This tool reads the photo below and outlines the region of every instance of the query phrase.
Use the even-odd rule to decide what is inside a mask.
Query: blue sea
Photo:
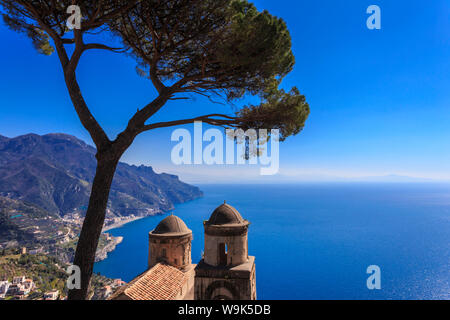
[[[194,263],[199,261],[203,248],[203,220],[207,220],[214,209],[225,200],[239,211],[243,217],[251,222],[249,230],[249,254],[256,256],[256,282],[258,299],[450,299],[450,184],[394,183],[306,183],[283,185],[200,185],[205,197],[177,206],[172,213],[182,218],[193,232],[192,257]],[[146,269],[148,250],[148,234],[164,216],[154,216],[132,222],[109,232],[115,236],[123,236],[124,240],[106,260],[96,263],[94,271],[109,277],[118,278],[128,281]],[[380,266],[381,289],[368,290],[366,283],[369,276],[366,272],[369,265]]]

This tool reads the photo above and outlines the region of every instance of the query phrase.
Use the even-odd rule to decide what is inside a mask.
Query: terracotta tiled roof
[[[183,285],[188,279],[185,273],[174,267],[163,263],[158,263],[150,269],[146,271],[134,279],[128,284],[122,287],[112,295],[110,299],[115,299],[124,294],[133,300],[173,300],[179,293]]]

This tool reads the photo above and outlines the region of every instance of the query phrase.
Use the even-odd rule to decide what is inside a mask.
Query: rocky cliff
[[[0,196],[27,202],[45,210],[50,213],[62,216],[74,212],[83,213],[88,203],[91,185],[96,170],[95,148],[72,136],[64,134],[51,134],[40,136],[34,133],[14,138],[0,137]],[[181,182],[177,176],[163,173],[158,175],[150,166],[132,166],[125,163],[119,163],[112,186],[108,208],[108,215],[112,216],[141,215],[146,215],[150,213],[170,210],[174,204],[184,202],[202,196],[202,192],[197,187]]]

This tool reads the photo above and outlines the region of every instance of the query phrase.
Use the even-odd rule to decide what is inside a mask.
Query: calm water
[[[251,222],[249,233],[249,254],[256,256],[256,274],[258,299],[450,299],[450,185],[422,184],[317,184],[291,185],[202,185],[205,196],[201,199],[177,206],[173,213],[182,218],[193,232],[192,258],[194,263],[199,260],[203,249],[203,230],[202,221],[207,219],[214,209],[225,200],[239,210],[243,217]],[[110,231],[111,235],[124,236],[124,240],[107,259],[96,264],[95,272],[128,281],[147,268],[148,233],[163,217],[157,216],[136,221]],[[381,290],[368,290],[366,286],[366,268],[373,263],[381,268]]]

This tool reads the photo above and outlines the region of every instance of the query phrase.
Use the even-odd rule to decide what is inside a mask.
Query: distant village
[[[10,297],[16,300],[21,300],[26,299],[35,289],[36,291],[36,286],[33,280],[29,279],[24,276],[13,277],[12,283],[7,280],[0,282],[0,299],[4,299]],[[44,293],[44,298],[38,300],[57,300],[60,298],[60,294],[59,290],[54,290]]]
[[[38,289],[34,281],[24,276],[13,277],[12,282],[5,280],[0,282],[0,300],[28,300],[33,292]],[[96,300],[103,300],[108,298],[120,287],[126,285],[126,283],[120,279],[114,279],[110,285],[106,285],[96,292],[94,296],[90,297]],[[44,292],[43,296],[34,300],[66,300],[68,297],[58,290],[54,290],[50,291]]]
[[[79,230],[81,229],[84,218],[80,213],[76,212],[68,214],[63,217],[53,218],[54,217],[36,218],[32,218],[25,214],[12,209],[9,213],[9,219],[13,219],[15,224],[22,230],[33,235],[33,240],[21,241],[14,239],[4,239],[0,244],[0,250],[8,248],[18,248],[25,246],[29,254],[37,254],[41,253],[55,256],[62,262],[68,263],[72,261],[78,239]],[[105,219],[103,233],[100,239],[96,257],[96,262],[107,258],[107,254],[115,249],[116,245],[123,241],[122,237],[115,237],[105,232],[111,229],[119,227],[126,223],[142,218],[142,216],[138,216],[132,215],[117,217],[108,215]]]
[[[13,272],[18,275],[8,277],[6,274],[0,275],[0,300],[63,300],[67,299],[66,293],[62,290],[56,289],[46,290],[39,287],[37,280],[42,280],[42,274],[38,274],[31,269],[28,273],[26,268],[14,268],[10,262],[9,266],[13,268]],[[127,284],[120,279],[111,279],[97,275],[97,279],[94,278],[92,292],[89,299],[98,300],[102,300],[106,299],[120,287]],[[42,264],[49,271],[41,271],[44,273],[50,273],[55,276],[57,281],[64,286],[66,280],[65,268],[56,263],[53,265],[46,265],[38,260],[33,261],[34,266]],[[36,255],[36,259],[46,256],[33,250],[28,253],[26,248],[22,248],[19,254],[2,255],[2,259],[15,259],[16,262],[21,258],[28,260]],[[53,281],[45,287],[57,285],[54,279]],[[51,268],[57,268],[57,273],[53,272]],[[12,260],[2,261],[6,263]]]
[[[35,261],[44,256],[53,257],[58,261],[55,265],[58,270],[61,281],[66,282],[65,269],[62,265],[72,262],[78,239],[78,234],[83,222],[83,217],[77,213],[67,215],[52,222],[50,217],[48,222],[37,224],[33,225],[29,218],[20,223],[23,216],[18,213],[14,213],[13,217],[23,229],[33,233],[37,241],[22,243],[15,241],[5,241],[0,243],[0,259],[4,268],[0,270],[0,300],[63,300],[67,298],[65,291],[56,289],[48,290],[40,288],[36,281],[37,275],[32,273],[27,274],[26,268],[19,268],[13,263],[22,259],[31,259],[34,263],[41,264],[48,268],[44,263]],[[96,262],[105,259],[108,253],[114,250],[117,244],[122,241],[122,237],[114,237],[105,231],[118,227],[123,224],[140,218],[133,215],[125,217],[106,217],[104,231],[101,236],[96,256]],[[111,279],[97,275],[103,279],[95,284],[90,299],[102,300],[106,299],[120,287],[127,284],[120,279]],[[9,273],[5,272],[5,264],[9,269]],[[42,272],[50,272],[43,269]]]

